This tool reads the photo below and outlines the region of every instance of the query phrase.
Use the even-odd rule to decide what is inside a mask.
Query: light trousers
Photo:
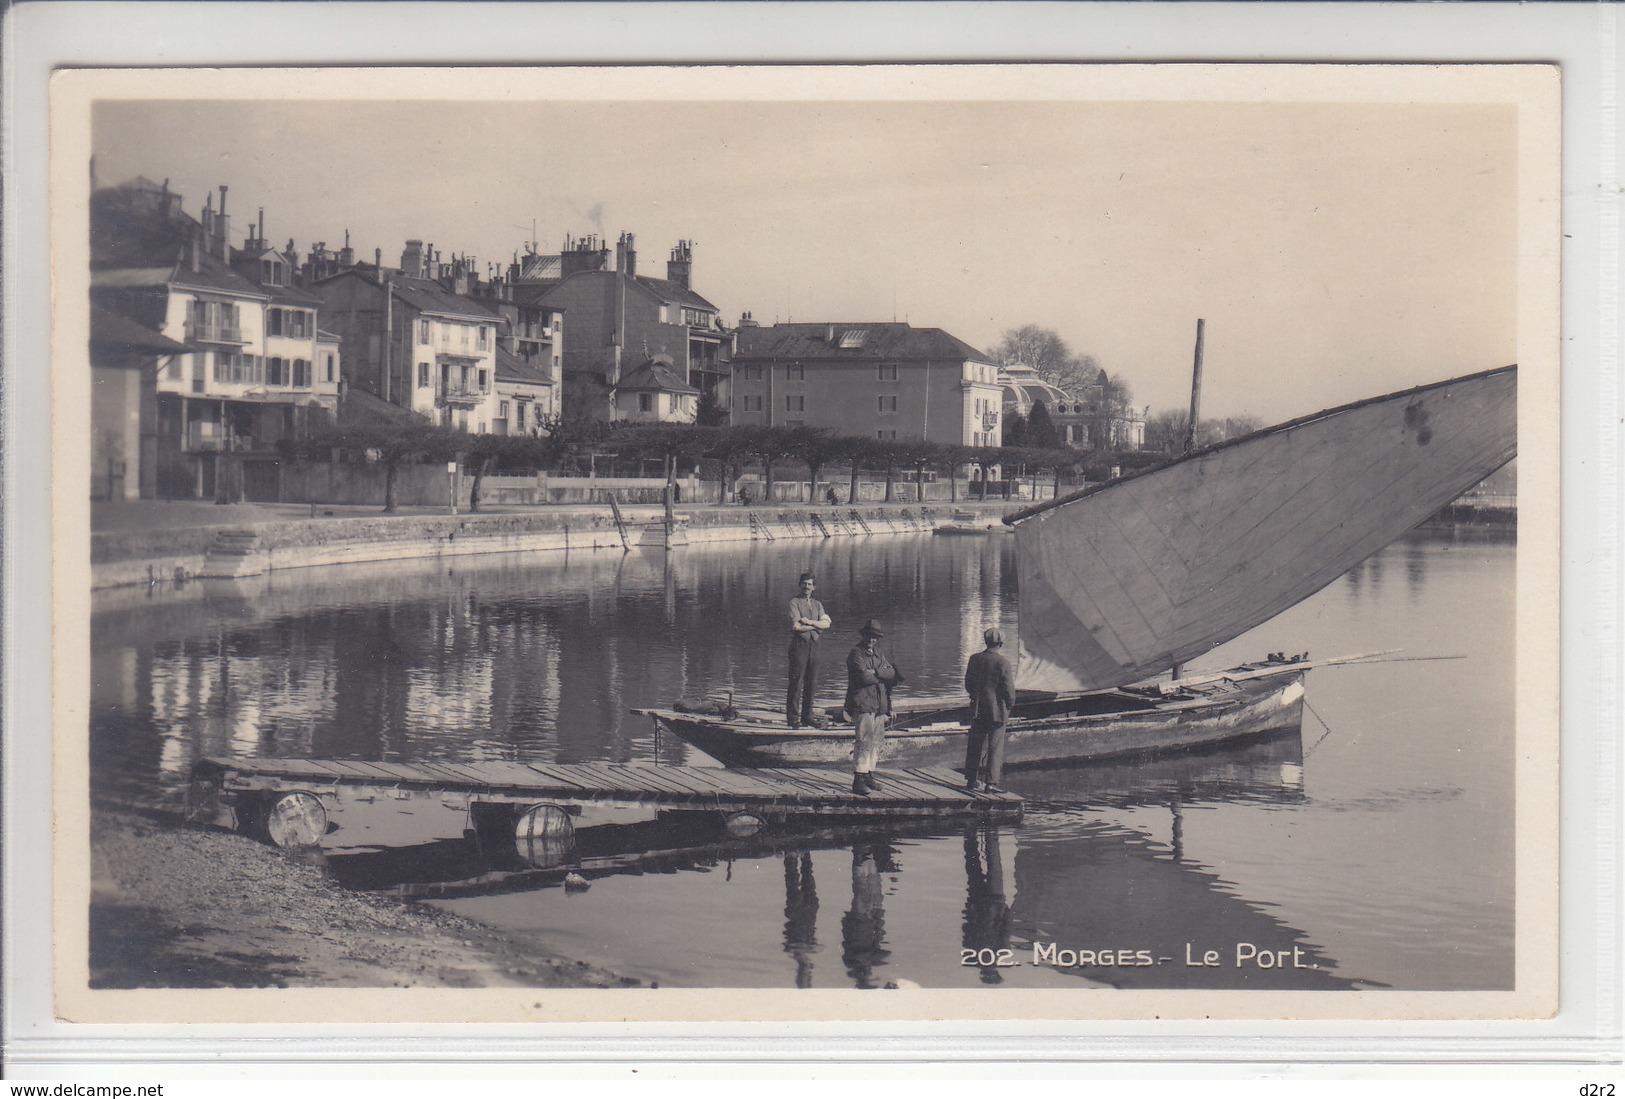
[[[880,714],[860,713],[855,715],[856,729],[856,743],[854,753],[854,771],[861,774],[873,772],[877,766],[885,735],[886,716]]]

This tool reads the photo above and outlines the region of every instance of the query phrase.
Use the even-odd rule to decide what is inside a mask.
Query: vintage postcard
[[[55,620],[55,1012],[75,1023],[1548,1019],[1557,1009],[1559,77],[1551,65],[887,65],[789,67],[61,70],[51,84]]]

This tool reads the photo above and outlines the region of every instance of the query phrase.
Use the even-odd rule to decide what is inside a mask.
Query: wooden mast
[[[1191,398],[1186,435],[1181,454],[1187,455],[1194,450],[1199,413],[1205,325],[1204,319],[1198,318],[1196,331]],[[1181,663],[1175,663],[1172,667],[1170,673],[1172,679],[1177,681],[1182,677],[1183,667]]]

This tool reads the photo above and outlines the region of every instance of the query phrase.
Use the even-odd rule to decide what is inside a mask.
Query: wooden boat
[[[1147,682],[1221,645],[1313,594],[1487,477],[1516,454],[1516,367],[1506,367],[1342,406],[1221,443],[1145,471],[1012,513],[1022,611],[1015,659],[1019,701],[1008,724],[1007,763],[1092,759],[1213,744],[1298,725],[1308,667],[1337,661],[1272,660],[1173,684]],[[715,705],[642,710],[663,729],[727,763],[833,764],[850,757],[852,727],[791,730],[769,709],[731,711]],[[884,759],[900,763],[962,761],[966,715],[957,699],[902,703],[888,732]]]
[[[1007,727],[1006,765],[1013,766],[1088,760],[1192,747],[1254,736],[1300,725],[1306,661],[1235,668],[1232,678],[1221,677],[1184,687],[1125,687],[1061,697],[1024,692]],[[731,766],[798,766],[842,764],[852,759],[854,728],[832,712],[825,728],[791,728],[772,710],[719,708],[711,714],[671,709],[639,709],[666,731]],[[968,717],[963,699],[916,700],[900,708],[883,742],[881,762],[890,767],[960,765],[964,759]]]

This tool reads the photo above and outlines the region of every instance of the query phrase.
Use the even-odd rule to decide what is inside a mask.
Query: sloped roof
[[[795,323],[739,328],[734,362],[753,359],[885,361],[906,360],[943,360],[989,362],[984,353],[939,328],[915,328],[905,322],[843,322]]]
[[[434,280],[404,276],[395,276],[392,284],[395,297],[418,311],[489,320],[501,320],[500,315],[471,298],[453,293]]]
[[[617,391],[633,391],[652,390],[684,394],[698,395],[700,391],[684,382],[671,365],[661,360],[650,360],[624,375],[616,387]]]
[[[340,399],[337,418],[341,424],[362,424],[422,422],[424,418],[411,410],[383,399],[371,393],[354,386],[347,386]]]
[[[127,348],[158,354],[176,354],[189,353],[193,349],[122,315],[92,304],[90,319],[90,342],[94,344]]]
[[[560,283],[556,280],[520,282],[513,285],[513,304],[529,307],[535,307],[542,304],[542,300],[547,293]],[[563,312],[563,306],[549,303],[546,307]]]
[[[496,349],[495,377],[498,382],[533,385],[549,385],[553,383],[548,375],[521,357],[514,354],[499,344]]]
[[[558,255],[529,254],[520,261],[519,279],[523,281],[545,281],[558,282],[562,277],[562,258]]]
[[[699,294],[670,280],[639,275],[635,277],[635,281],[643,285],[668,302],[717,312],[717,307]]]
[[[312,308],[318,308],[324,304],[323,300],[294,287],[269,284],[260,284],[260,289],[270,297],[273,303],[302,306]]]

